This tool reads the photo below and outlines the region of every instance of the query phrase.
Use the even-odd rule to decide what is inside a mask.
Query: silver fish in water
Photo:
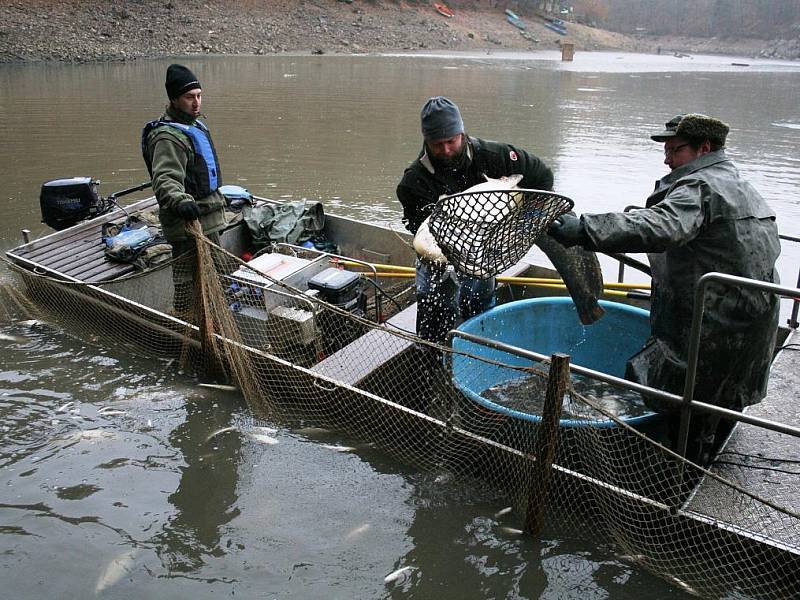
[[[405,566],[387,575],[384,579],[384,583],[388,584],[396,581],[412,571],[415,568],[411,566]]]

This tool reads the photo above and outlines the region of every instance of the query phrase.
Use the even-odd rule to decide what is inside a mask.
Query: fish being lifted
[[[420,225],[413,241],[413,246],[420,259],[438,268],[446,268],[449,262],[447,257],[459,256],[456,267],[462,273],[477,277],[484,277],[495,274],[487,272],[486,264],[492,262],[493,257],[507,249],[502,247],[521,243],[512,228],[506,227],[500,239],[495,235],[482,235],[484,231],[508,218],[521,207],[526,194],[517,186],[523,175],[513,175],[497,179],[486,177],[487,181],[474,186],[457,195],[441,197],[437,209],[447,222],[447,234],[434,237],[429,217]],[[548,235],[542,233],[533,242],[542,250],[561,276],[575,304],[580,321],[586,325],[593,323],[602,317],[604,311],[598,302],[603,290],[602,272],[596,255],[579,247],[566,248]],[[490,197],[492,202],[476,202],[475,199]]]
[[[445,267],[449,262],[442,249],[443,245],[450,255],[471,246],[476,246],[476,241],[469,230],[453,226],[454,223],[472,224],[495,223],[508,216],[522,200],[522,193],[513,193],[524,176],[517,174],[497,179],[493,179],[485,176],[487,181],[473,186],[459,194],[451,196],[441,196],[439,200],[447,204],[439,208],[447,216],[449,231],[441,246],[431,231],[430,224],[431,216],[427,217],[419,227],[413,241],[413,247],[421,258],[434,266]],[[479,257],[473,256],[473,260],[464,262],[459,270],[469,275],[483,277],[487,275]],[[492,193],[493,202],[473,203],[470,199],[484,193]]]

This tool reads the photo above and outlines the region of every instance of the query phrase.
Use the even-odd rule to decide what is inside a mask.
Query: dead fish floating
[[[223,391],[231,392],[235,392],[239,391],[237,387],[232,385],[225,384],[205,383],[198,383],[198,387]]]
[[[252,433],[248,435],[250,439],[256,442],[268,445],[276,445],[280,442],[278,439],[266,434]]]
[[[227,427],[221,428],[214,431],[207,436],[204,443],[207,443],[219,436],[231,432],[238,432],[238,428],[233,426],[229,426]]]
[[[138,549],[133,549],[124,552],[111,560],[104,568],[97,580],[95,586],[95,594],[99,594],[108,588],[113,586],[124,578],[132,575],[134,571],[136,558],[138,553]]]
[[[321,447],[330,450],[341,453],[354,452],[357,448],[350,446],[343,446],[327,444],[322,444]]]
[[[406,566],[401,568],[400,568],[389,574],[384,578],[384,583],[389,584],[394,582],[404,577],[415,569],[411,566]]]
[[[512,507],[510,506],[505,508],[504,508],[495,513],[494,518],[497,519],[508,514],[512,512]]]
[[[342,538],[346,541],[352,541],[360,537],[372,528],[371,524],[365,523],[351,530]]]

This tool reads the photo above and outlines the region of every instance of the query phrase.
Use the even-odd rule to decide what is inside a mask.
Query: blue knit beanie
[[[423,137],[426,141],[450,138],[464,132],[464,127],[458,106],[447,98],[442,96],[437,96],[427,100],[421,111],[421,128]]]

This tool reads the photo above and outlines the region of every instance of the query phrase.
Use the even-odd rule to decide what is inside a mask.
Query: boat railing
[[[800,323],[798,321],[798,314],[800,311],[800,297],[794,297],[790,319],[788,320],[788,324],[791,328],[796,329],[800,327]],[[800,238],[781,234],[780,239],[796,243],[800,243]],[[800,288],[800,268],[798,268],[797,287]]]
[[[700,351],[700,338],[705,301],[705,295],[709,284],[713,282],[733,285],[740,288],[767,292],[780,296],[793,298],[796,304],[800,296],[800,289],[783,286],[771,283],[717,272],[712,272],[704,275],[699,279],[695,291],[691,327],[688,346],[686,375],[681,410],[681,416],[677,451],[681,456],[685,456],[688,440],[688,431],[694,402],[693,397]],[[742,422],[742,414],[735,411],[720,409],[726,412],[721,414],[718,410],[713,411],[727,418]],[[791,427],[785,430],[779,430],[767,425],[765,420],[760,426],[777,431],[799,437],[800,429]]]

